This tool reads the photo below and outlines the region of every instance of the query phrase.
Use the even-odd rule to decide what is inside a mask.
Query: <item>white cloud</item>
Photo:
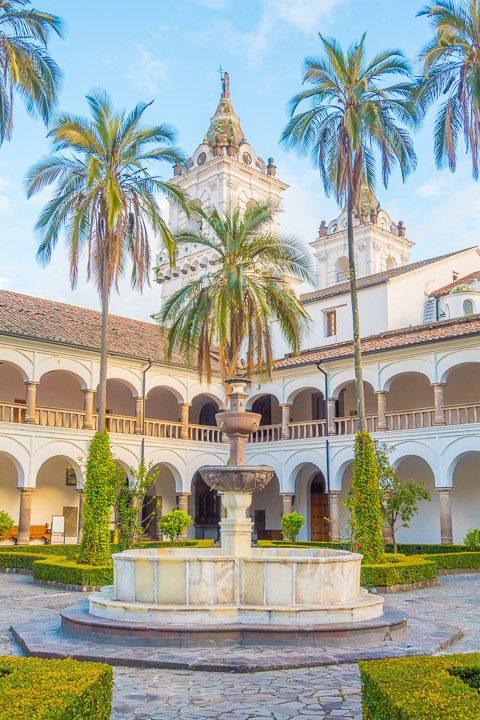
[[[7,179],[9,178],[0,177],[0,191],[3,191],[9,188],[12,184],[11,180]]]
[[[212,10],[216,10],[224,8],[227,4],[227,0],[194,0],[197,4]]]
[[[131,65],[127,77],[133,84],[140,88],[147,90],[152,93],[157,91],[159,83],[166,83],[170,80],[166,71],[167,66],[167,62],[154,59],[146,49],[142,45],[138,44],[136,46],[140,53],[140,59]]]
[[[310,34],[320,30],[320,23],[331,15],[332,10],[345,0],[263,0],[264,8],[264,13],[273,19],[271,20],[284,21],[292,25],[297,29],[306,34]]]
[[[417,188],[416,193],[422,197],[437,197],[443,195],[451,189],[452,178],[448,178],[444,175],[440,175],[432,178],[430,181]]]
[[[12,281],[9,279],[0,277],[0,289],[8,289],[8,286],[12,285]]]

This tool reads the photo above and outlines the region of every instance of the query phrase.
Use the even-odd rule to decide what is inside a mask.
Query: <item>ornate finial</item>
[[[324,220],[322,220],[319,228],[318,235],[319,239],[320,237],[324,237],[326,236],[328,231],[327,232],[326,221]]]
[[[228,72],[223,73],[222,86],[222,97],[227,98],[229,98],[229,76]]]
[[[244,359],[239,359],[239,361],[236,366],[235,373],[235,378],[242,378],[242,379],[246,377],[246,363]]]

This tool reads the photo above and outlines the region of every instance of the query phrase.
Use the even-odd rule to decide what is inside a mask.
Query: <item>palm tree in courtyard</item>
[[[0,145],[6,139],[11,139],[13,127],[13,102],[15,92],[21,97],[28,112],[31,116],[39,115],[44,122],[48,122],[52,108],[56,101],[61,81],[61,72],[48,52],[47,45],[52,32],[61,37],[63,33],[62,22],[57,16],[30,8],[30,0],[0,0]]]
[[[388,50],[367,61],[363,36],[360,42],[351,46],[345,54],[336,40],[320,37],[324,52],[323,56],[305,58],[303,69],[303,81],[311,86],[292,98],[289,104],[292,118],[282,133],[282,142],[304,155],[310,154],[314,165],[319,168],[327,197],[332,193],[339,203],[347,206],[348,232],[349,274],[352,306],[356,391],[359,432],[366,432],[366,420],[363,385],[353,230],[353,213],[360,200],[361,191],[373,190],[375,182],[375,151],[379,151],[382,179],[385,187],[395,164],[399,164],[403,179],[416,166],[416,158],[410,136],[402,125],[413,125],[414,117],[409,66],[400,50]],[[309,110],[295,114],[300,103],[309,102]],[[393,75],[401,78],[394,85],[385,82]]]
[[[214,208],[197,210],[204,230],[196,232],[180,232],[174,236],[177,243],[195,243],[215,251],[218,258],[215,269],[190,282],[176,292],[166,301],[161,313],[161,321],[170,325],[167,336],[167,358],[171,358],[174,349],[177,345],[187,358],[196,362],[201,376],[210,379],[212,370],[212,353],[218,353],[221,374],[224,380],[234,374],[242,353],[246,351],[246,370],[249,377],[256,371],[272,373],[273,365],[272,322],[278,321],[280,330],[295,353],[299,350],[302,327],[309,317],[288,284],[288,276],[311,282],[312,278],[311,263],[296,238],[273,235],[269,229],[272,218],[271,206],[266,202],[256,202],[243,213],[239,206],[230,203],[224,214]]]
[[[434,140],[435,159],[438,169],[447,164],[451,171],[455,171],[458,140],[462,130],[467,151],[471,154],[473,175],[478,178],[479,146],[480,72],[480,2],[473,0],[466,2],[456,2],[452,0],[438,0],[428,4],[417,15],[429,17],[435,33],[431,40],[425,44],[419,56],[423,66],[423,77],[419,84],[419,100],[424,111],[435,101],[445,96],[437,112]]]
[[[86,97],[93,119],[75,116],[64,112],[58,114],[51,127],[49,134],[53,142],[53,153],[43,158],[30,169],[26,179],[29,197],[56,182],[53,198],[45,206],[35,227],[41,240],[37,255],[40,263],[48,264],[61,233],[65,234],[70,254],[70,277],[72,289],[77,285],[80,257],[85,250],[87,258],[87,279],[94,278],[101,301],[102,316],[98,430],[102,432],[105,426],[108,319],[110,293],[113,286],[118,290],[118,280],[125,272],[128,261],[132,262],[131,285],[141,290],[149,282],[150,256],[147,226],[160,236],[173,258],[175,250],[174,241],[161,215],[156,196],[161,192],[189,212],[187,201],[182,191],[175,186],[149,174],[149,164],[161,161],[174,165],[184,160],[173,144],[176,132],[169,126],[144,127],[141,120],[147,106],[140,102],[130,114],[115,110],[108,95],[100,89]]]

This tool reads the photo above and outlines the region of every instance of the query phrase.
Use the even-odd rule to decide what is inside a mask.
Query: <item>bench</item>
[[[30,525],[30,539],[32,540],[45,539],[47,545],[50,541],[50,533],[49,524],[47,523],[44,525]],[[19,526],[15,526],[2,536],[1,535],[0,540],[5,540],[12,539],[17,540],[18,536]]]

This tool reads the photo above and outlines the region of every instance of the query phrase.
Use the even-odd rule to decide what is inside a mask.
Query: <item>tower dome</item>
[[[220,101],[216,111],[214,115],[211,119],[209,128],[205,137],[205,144],[209,145],[212,149],[224,147],[232,147],[238,150],[240,145],[245,141],[245,137],[241,128],[239,118],[234,112],[230,97],[229,88],[229,75],[225,71],[222,81],[222,93]]]

